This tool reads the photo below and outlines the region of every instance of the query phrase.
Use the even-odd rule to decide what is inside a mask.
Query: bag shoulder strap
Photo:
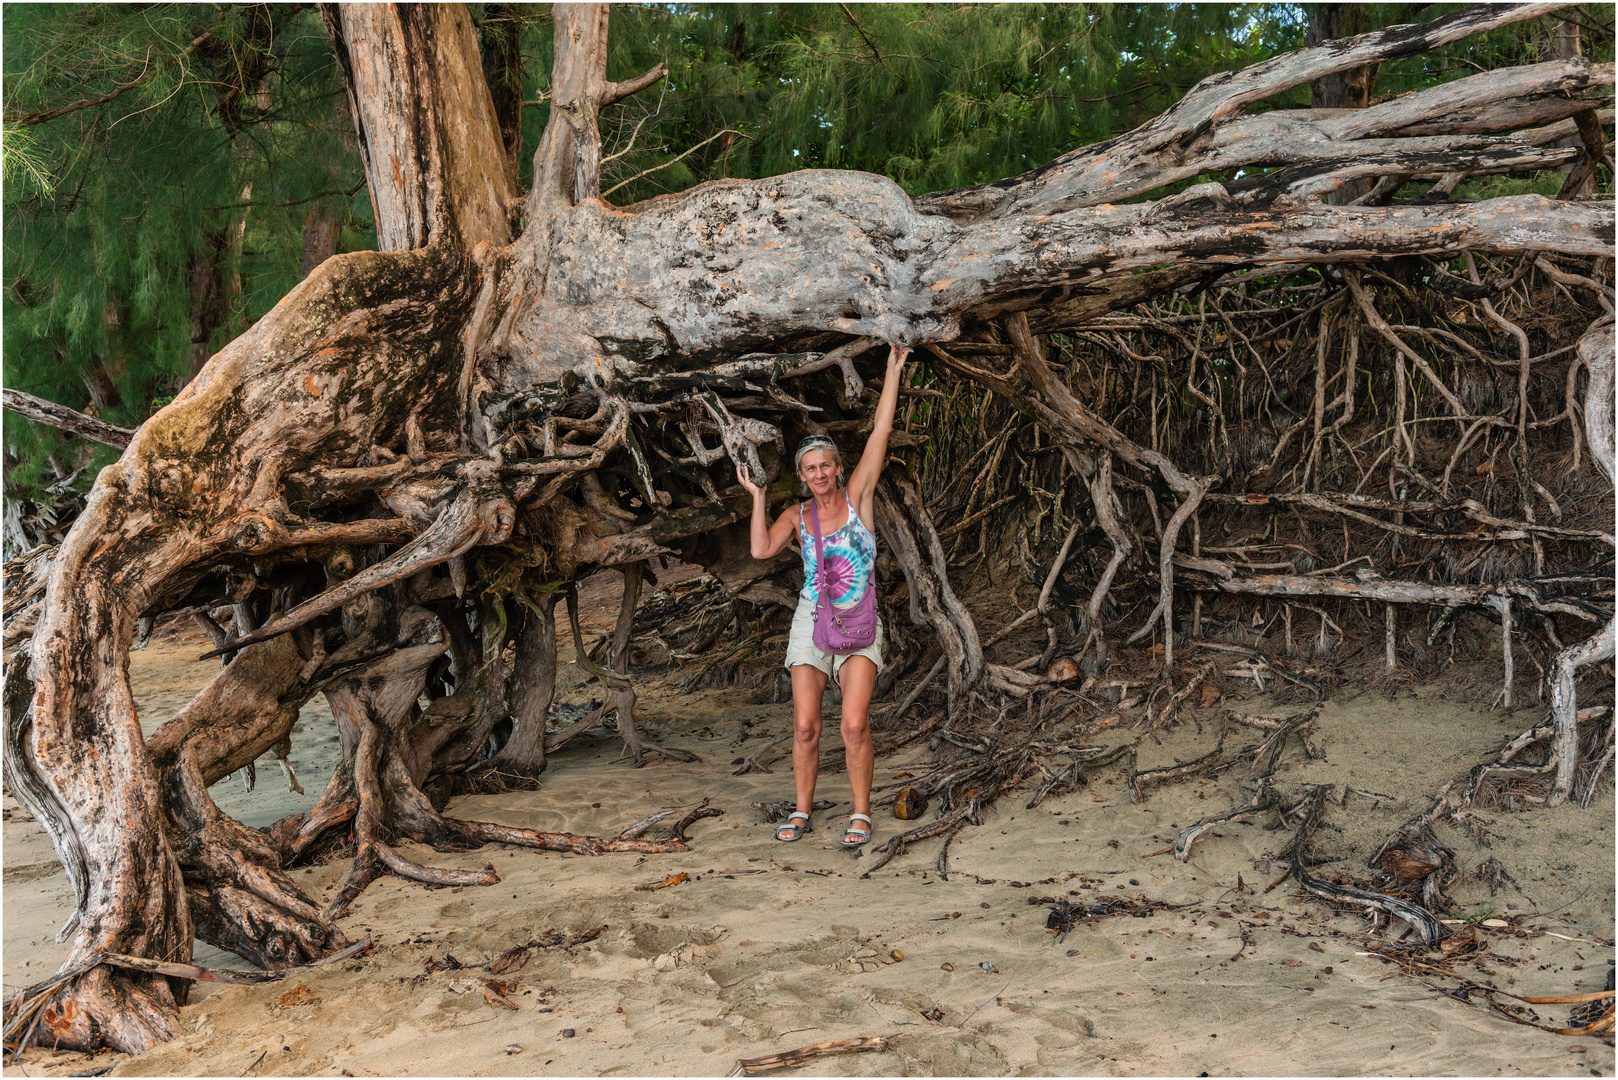
[[[823,538],[816,502],[812,495],[808,502],[810,519],[815,543],[816,557],[816,586],[817,606],[830,606],[830,601],[827,595]]]

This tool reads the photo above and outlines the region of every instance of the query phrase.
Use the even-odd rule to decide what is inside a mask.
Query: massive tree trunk
[[[487,871],[427,871],[391,851],[393,834],[460,848],[491,840],[564,850],[680,850],[681,840],[562,838],[441,817],[425,794],[439,773],[467,768],[502,714],[486,664],[516,631],[518,683],[540,701],[552,683],[551,599],[509,622],[473,595],[514,607],[513,590],[569,581],[604,565],[630,566],[741,518],[732,462],[778,478],[786,439],[813,422],[797,379],[837,364],[853,411],[864,389],[851,358],[880,339],[937,346],[941,362],[1007,395],[1068,444],[1094,446],[1159,475],[1181,501],[1162,533],[1160,607],[1144,627],[1172,625],[1174,540],[1209,484],[1132,443],[1059,390],[1032,336],[1228,270],[1470,251],[1611,254],[1612,206],[1528,196],[1469,204],[1336,207],[1317,198],[1361,176],[1479,174],[1556,166],[1580,152],[1549,147],[1568,102],[1612,80],[1612,68],[1575,59],[1478,75],[1353,112],[1242,114],[1246,102],[1566,6],[1540,3],[1475,9],[1312,48],[1201,83],[1159,120],[1020,177],[914,200],[883,176],[809,170],[760,181],[723,181],[622,209],[599,199],[599,111],[662,77],[661,67],[623,83],[606,80],[606,6],[557,4],[552,102],[519,232],[507,123],[491,96],[471,19],[462,6],[348,5],[322,9],[344,68],[383,251],[329,257],[252,329],[212,357],[184,392],[137,431],[57,554],[31,648],[32,694],[20,749],[48,795],[65,863],[81,858],[88,884],[68,969],[104,952],[187,960],[195,933],[267,966],[288,965],[343,945],[338,909],[379,872],[464,883],[497,880]],[[236,654],[218,682],[149,743],[141,735],[125,666],[137,619],[216,585],[228,568],[243,605],[279,597],[273,619],[240,623],[222,649]],[[322,689],[343,709],[346,762],[315,809],[264,834],[228,821],[207,798],[205,785],[286,733],[294,703]],[[42,1037],[62,1046],[139,1050],[171,1035],[185,982],[97,966],[48,992]],[[897,543],[910,536],[913,609],[947,641],[952,699],[986,675],[975,627],[948,589],[942,551],[914,491],[882,500],[882,528]],[[339,903],[320,913],[281,870],[335,831],[351,830],[360,851]],[[544,766],[544,709],[529,704],[497,764],[532,775]],[[993,369],[951,354],[948,342],[995,319],[1015,360]],[[1203,185],[1158,201],[1123,202],[1212,169],[1284,166],[1231,186]],[[443,669],[435,621],[450,645],[455,690],[422,715],[414,703]]]

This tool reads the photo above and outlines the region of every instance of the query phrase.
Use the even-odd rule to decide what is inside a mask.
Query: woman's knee
[[[801,743],[818,743],[821,734],[822,720],[818,713],[812,716],[794,715],[794,740]]]
[[[869,716],[865,711],[858,712],[845,712],[841,720],[840,731],[845,744],[868,741],[870,737]]]

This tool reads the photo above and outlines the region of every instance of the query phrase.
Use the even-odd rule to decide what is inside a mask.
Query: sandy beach
[[[1515,1024],[1443,994],[1456,980],[1408,971],[1379,954],[1406,928],[1379,929],[1303,894],[1266,860],[1284,853],[1292,833],[1264,829],[1274,815],[1213,830],[1185,865],[1162,853],[1180,827],[1247,798],[1235,775],[1163,785],[1132,803],[1120,767],[1028,811],[1026,792],[1004,796],[951,846],[947,881],[935,871],[939,840],[924,841],[866,880],[859,875],[872,861],[835,849],[849,795],[841,773],[824,776],[819,794],[838,803],[799,844],[779,844],[752,804],[791,796],[790,760],[777,760],[774,773],[733,776],[733,761],[790,727],[790,704],[751,704],[749,688],[681,694],[679,668],[643,675],[641,722],[653,738],[697,753],[701,763],[616,764],[618,737],[598,728],[556,754],[536,791],[456,798],[449,814],[539,829],[610,835],[649,813],[710,801],[725,813],[692,826],[689,854],[592,858],[501,847],[451,854],[404,844],[405,855],[436,866],[496,866],[500,885],[434,890],[390,876],[370,886],[341,924],[352,939],[370,933],[375,948],[354,960],[259,986],[195,985],[176,1041],[137,1058],[31,1049],[7,1074],[59,1076],[115,1064],[111,1075],[724,1075],[741,1059],[839,1038],[885,1037],[885,1051],[819,1059],[792,1071],[801,1075],[1613,1075],[1612,1046]],[[1605,787],[1587,809],[1477,810],[1474,832],[1438,825],[1461,873],[1446,891],[1482,940],[1479,957],[1456,971],[1526,998],[1602,990],[1614,959],[1614,804]],[[1312,740],[1324,758],[1287,750],[1276,781],[1293,798],[1303,783],[1336,785],[1313,845],[1336,859],[1315,871],[1366,877],[1365,861],[1392,829],[1429,807],[1434,791],[1540,716],[1537,704],[1506,715],[1434,688],[1338,692],[1322,706]],[[4,984],[8,994],[51,973],[67,951],[53,937],[69,910],[68,888],[43,831],[7,798],[4,827]],[[223,810],[257,827],[312,805],[337,759],[337,734],[322,700],[307,706],[293,737],[300,796],[267,758],[251,792],[233,776],[213,788]],[[130,660],[143,725],[154,730],[218,671],[198,633],[171,624]],[[1284,717],[1300,709],[1236,691],[1140,746],[1141,769],[1207,754],[1218,737],[1220,708]],[[1046,928],[1055,899],[1095,906],[1119,900],[1160,902],[1150,915],[1084,919],[1064,936]],[[531,959],[505,978],[514,1010],[492,1007],[483,996],[490,960],[531,941]],[[611,626],[618,577],[602,574],[586,590],[586,638]],[[877,784],[928,768],[933,757],[923,740],[878,761]],[[313,897],[329,896],[349,867],[343,859],[294,871]],[[591,693],[564,637],[559,702],[584,703]],[[221,968],[247,965],[199,942],[195,962]],[[1565,1027],[1571,1005],[1540,1005],[1540,1023]],[[885,810],[877,814],[877,842],[905,827]],[[1478,868],[1492,858],[1516,884],[1489,883]],[[1088,736],[1096,743],[1133,738],[1126,726]],[[838,747],[833,701],[823,748]]]

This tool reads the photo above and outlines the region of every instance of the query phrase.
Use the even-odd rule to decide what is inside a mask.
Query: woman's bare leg
[[[843,699],[841,733],[844,742],[847,768],[852,788],[854,813],[869,815],[871,791],[874,777],[874,750],[869,727],[869,711],[877,674],[876,666],[868,657],[851,655],[841,665],[839,676]]]
[[[822,702],[827,683],[827,675],[812,665],[796,664],[791,669],[794,710],[793,770],[797,799],[797,809],[807,814],[811,813],[818,774],[819,745],[822,726]]]

